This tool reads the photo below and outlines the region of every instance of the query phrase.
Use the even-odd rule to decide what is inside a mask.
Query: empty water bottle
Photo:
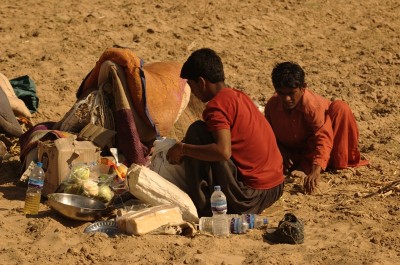
[[[246,221],[249,225],[249,229],[255,229],[259,228],[268,224],[268,219],[265,217],[255,214],[243,214],[242,217],[246,219]]]
[[[44,184],[45,174],[42,168],[42,164],[41,162],[37,162],[37,163],[32,170],[28,181],[28,188],[26,194],[24,209],[24,213],[34,215],[38,214],[41,196],[41,192]]]
[[[243,234],[247,233],[248,229],[249,229],[249,225],[245,218],[244,219],[242,215],[241,217],[237,217],[231,218],[230,225],[229,223],[230,232],[234,234]]]
[[[227,202],[226,197],[222,191],[220,186],[216,186],[215,185],[213,194],[212,194],[210,199],[211,205],[211,209],[213,214],[212,221],[212,229],[213,235],[218,236],[225,237],[229,236],[229,228],[227,225],[228,221],[226,213],[227,211]]]
[[[202,217],[199,219],[199,223],[198,228],[201,233],[206,233],[213,234],[213,217]],[[234,217],[229,215],[226,215],[227,219],[227,226],[229,227],[231,220]]]

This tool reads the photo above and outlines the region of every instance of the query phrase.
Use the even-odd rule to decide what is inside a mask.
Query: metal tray
[[[120,233],[120,232],[116,224],[115,220],[108,220],[104,221],[98,221],[92,224],[85,228],[84,232],[86,233],[90,233],[99,232],[105,233],[109,236],[115,236],[115,235]]]

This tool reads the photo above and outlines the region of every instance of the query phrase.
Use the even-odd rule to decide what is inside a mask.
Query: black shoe
[[[278,228],[274,232],[270,233],[266,233],[263,235],[265,239],[274,243],[300,244],[304,243],[304,226],[303,222],[299,219],[292,213],[286,213],[283,218],[279,223]]]

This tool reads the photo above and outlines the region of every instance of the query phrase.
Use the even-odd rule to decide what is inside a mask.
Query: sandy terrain
[[[187,1],[183,0],[167,1],[121,0],[101,1],[1,0],[0,5],[0,72],[11,79],[27,74],[35,81],[40,102],[39,111],[33,117],[33,122],[58,121],[75,102],[75,94],[81,82],[105,49],[114,45],[130,47],[146,62],[173,60],[183,62],[194,49],[208,46],[219,52],[225,64],[227,83],[246,92],[261,104],[273,93],[270,75],[273,65],[286,59],[300,63],[307,72],[307,84],[315,91],[329,98],[336,97],[346,100],[353,110],[360,128],[360,150],[371,163],[368,167],[324,174],[319,194],[307,196],[300,191],[301,178],[288,179],[283,198],[262,214],[269,218],[271,227],[275,227],[286,212],[293,212],[305,222],[305,243],[301,245],[272,245],[262,240],[263,231],[255,230],[245,235],[233,235],[227,240],[204,236],[188,238],[182,236],[148,235],[142,237],[122,236],[111,238],[104,234],[84,234],[83,230],[91,223],[74,222],[61,217],[42,204],[38,218],[26,218],[22,211],[25,188],[18,185],[20,163],[17,156],[1,163],[0,170],[0,264],[7,264],[400,264],[400,196],[398,183],[385,190],[380,189],[399,180],[400,164],[400,20],[400,3],[395,0],[365,0],[345,1],[287,0],[259,1],[253,0]]]

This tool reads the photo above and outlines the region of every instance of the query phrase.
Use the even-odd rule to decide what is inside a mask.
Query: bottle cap
[[[40,167],[44,166],[43,165],[43,163],[41,162],[37,162],[37,166]]]
[[[218,186],[214,186],[214,191],[221,191],[221,186],[217,185]]]
[[[269,223],[267,218],[263,218],[263,224],[265,225]]]

